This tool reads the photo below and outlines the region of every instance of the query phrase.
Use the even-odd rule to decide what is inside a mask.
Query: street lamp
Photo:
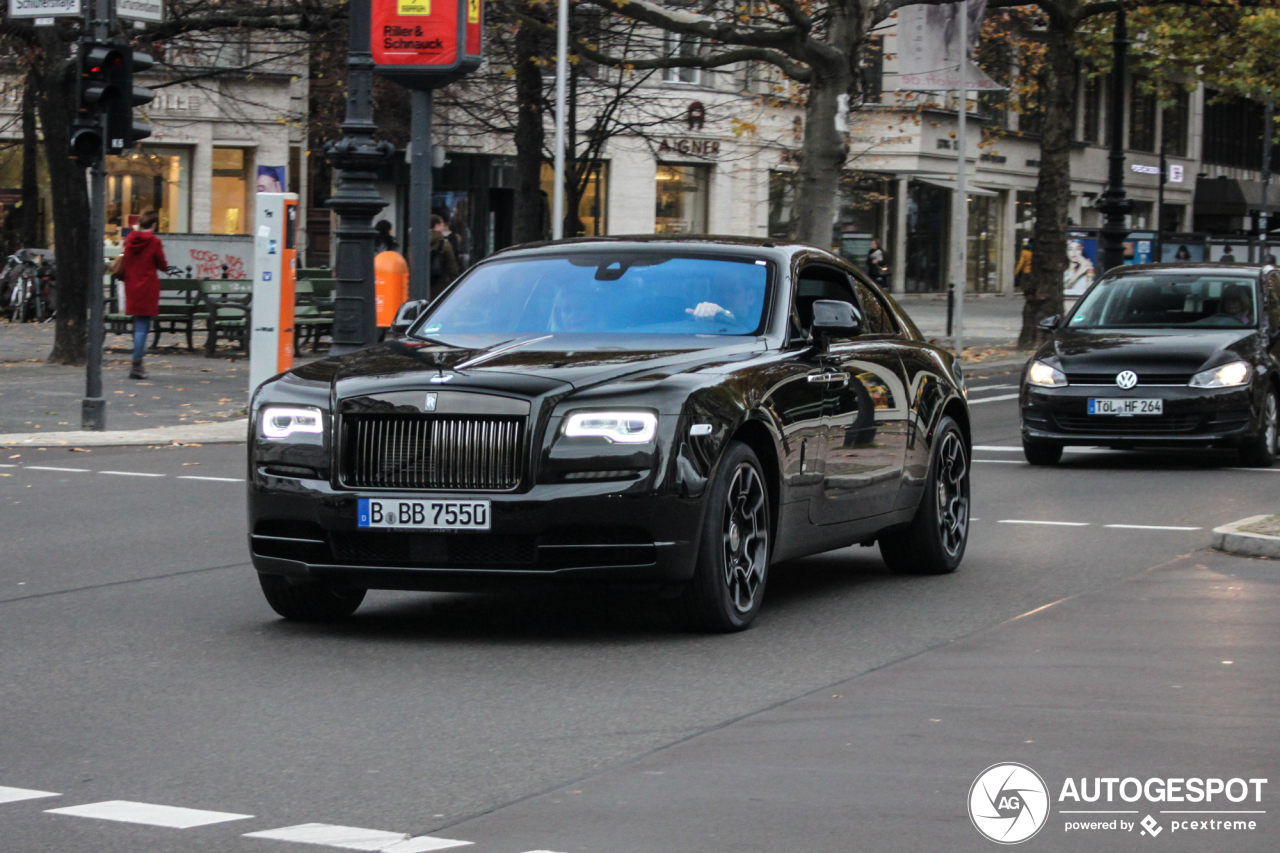
[[[392,157],[394,149],[390,142],[374,140],[375,125],[372,119],[372,83],[375,64],[371,52],[371,0],[350,0],[346,115],[342,125],[343,137],[326,145],[326,156],[338,173],[336,189],[327,205],[338,214],[335,272],[336,281],[331,354],[345,354],[376,343],[377,335],[374,272],[374,243],[376,235],[372,218],[386,206],[375,184],[377,170]],[[424,235],[414,234],[413,239],[424,239]]]
[[[1127,198],[1124,187],[1124,113],[1128,46],[1126,13],[1123,8],[1116,13],[1113,42],[1112,90],[1110,108],[1112,133],[1110,143],[1108,185],[1096,206],[1105,216],[1102,232],[1101,272],[1120,266],[1124,263],[1124,243],[1127,232],[1125,219],[1132,209],[1132,201]]]

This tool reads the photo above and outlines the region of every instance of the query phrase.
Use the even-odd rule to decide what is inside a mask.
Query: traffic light
[[[122,62],[112,67],[112,86],[118,95],[109,102],[107,109],[107,153],[118,154],[132,147],[139,141],[151,135],[151,125],[145,122],[134,122],[132,108],[152,102],[154,93],[146,87],[135,85],[133,75],[150,69],[154,64],[154,60],[150,55],[125,48],[122,53]]]
[[[124,53],[111,43],[84,39],[80,44],[78,51],[78,72],[76,107],[77,112],[71,135],[71,152],[73,157],[85,162],[90,161],[100,153],[103,144],[101,115],[112,104],[119,101],[119,91],[116,87],[116,82],[126,62]]]

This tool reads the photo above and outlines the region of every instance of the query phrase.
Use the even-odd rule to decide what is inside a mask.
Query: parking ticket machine
[[[294,321],[298,195],[293,193],[260,193],[256,193],[254,272],[251,314],[249,386],[250,396],[262,382],[292,367],[294,352]]]

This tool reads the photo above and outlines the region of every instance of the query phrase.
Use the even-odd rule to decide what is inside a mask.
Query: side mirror
[[[813,303],[813,319],[811,327],[814,338],[815,349],[824,349],[830,337],[856,337],[862,330],[862,318],[856,308],[848,302],[836,300],[818,300]]]
[[[1060,319],[1060,315],[1053,315],[1044,318],[1037,323],[1038,328],[1045,332],[1052,333],[1057,329]]]
[[[403,336],[423,312],[429,304],[429,300],[412,300],[402,304],[397,311],[389,330],[389,335],[394,337]]]

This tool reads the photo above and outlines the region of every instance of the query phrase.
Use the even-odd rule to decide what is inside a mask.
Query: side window
[[[870,287],[861,281],[857,281],[857,290],[863,307],[868,334],[879,335],[893,335],[898,333],[893,317],[879,297]]]
[[[818,266],[807,266],[800,272],[795,291],[794,312],[800,327],[799,337],[807,337],[812,323],[814,302],[820,300],[839,300],[858,305],[848,278],[844,272],[830,267]]]
[[[1268,313],[1271,330],[1280,329],[1280,273],[1272,271],[1266,275]]]

